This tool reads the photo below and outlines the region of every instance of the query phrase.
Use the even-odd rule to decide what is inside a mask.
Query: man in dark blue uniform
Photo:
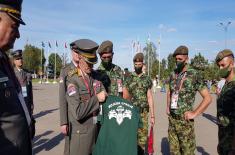
[[[23,97],[20,85],[16,77],[13,69],[11,65],[8,57],[6,51],[12,48],[16,39],[20,37],[19,30],[19,24],[25,24],[21,18],[21,8],[22,0],[1,0],[0,3],[0,138],[0,155],[32,155],[32,150],[29,129],[31,122],[30,116],[25,103]]]

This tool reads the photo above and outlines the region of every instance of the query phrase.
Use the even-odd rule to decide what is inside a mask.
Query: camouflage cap
[[[10,53],[13,58],[15,59],[22,58],[22,50],[16,50]]]
[[[100,54],[107,53],[112,53],[113,51],[113,43],[111,41],[107,40],[105,41],[103,41],[100,46],[98,50],[99,55]]]
[[[225,49],[221,51],[217,54],[216,59],[215,58],[216,63],[220,62],[223,58],[230,56],[232,56],[234,58],[233,52],[232,51],[228,49]]]
[[[173,56],[174,57],[177,55],[188,55],[188,48],[186,46],[182,45],[180,46],[174,51]]]
[[[134,62],[143,62],[144,58],[144,57],[143,53],[138,53],[134,56],[133,61]]]
[[[8,14],[11,18],[19,22],[20,24],[25,25],[25,24],[21,17],[21,11],[22,1],[24,0],[0,0],[0,12],[4,12]]]
[[[70,47],[74,52],[78,53],[85,58],[85,61],[91,64],[95,64],[97,63],[97,59],[96,50],[98,49],[99,45],[95,42],[91,40],[87,39],[79,39],[81,40],[77,40],[71,43],[70,42]]]

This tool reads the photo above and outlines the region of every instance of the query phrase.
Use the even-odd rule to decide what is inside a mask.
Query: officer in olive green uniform
[[[169,86],[169,90],[167,96],[167,109],[166,111],[169,116],[169,121],[168,136],[170,148],[170,155],[193,155],[195,151],[196,146],[194,128],[194,118],[205,110],[211,102],[211,97],[204,83],[203,77],[195,70],[191,68],[187,65],[188,61],[188,48],[185,46],[179,46],[175,51],[173,55],[176,60],[176,66],[177,66],[175,70],[170,77]],[[196,93],[198,90],[203,99],[199,105],[194,111],[193,106],[195,99]]]
[[[106,90],[107,91],[109,95],[113,95],[117,96],[122,97],[122,92],[123,92],[122,88],[123,82],[124,77],[123,72],[120,67],[112,63],[113,54],[113,44],[112,42],[107,40],[107,41],[102,42],[98,50],[101,60],[101,63],[97,70],[100,74],[100,79],[104,85]]]
[[[155,120],[154,113],[154,106],[151,88],[152,88],[152,82],[149,76],[148,76],[142,72],[143,63],[144,57],[143,53],[137,53],[134,57],[133,59],[135,70],[125,81],[123,90],[124,96],[122,96],[126,99],[128,99],[136,106],[137,106],[140,112],[141,119],[143,123],[143,128],[138,129],[138,141],[139,149],[138,154],[141,155],[145,153],[146,155],[147,151],[145,148],[146,148],[148,132],[148,116],[150,111],[150,117],[151,117],[150,121],[153,126],[154,124],[154,118]]]
[[[6,52],[13,47],[15,39],[20,38],[19,29],[19,24],[25,24],[21,18],[21,8],[22,0],[15,0],[11,1],[7,0],[0,0],[0,25],[1,29],[0,38],[1,42],[0,43],[0,155],[31,155],[32,153],[31,138],[30,140],[29,127],[31,122],[30,115],[28,111],[22,95],[21,87],[16,77],[8,56],[7,56]]]
[[[226,49],[218,53],[217,57],[216,58],[216,62],[220,69],[219,72],[220,77],[226,79],[225,85],[224,85],[220,94],[218,97],[217,102],[217,108],[218,130],[218,141],[219,139],[218,147],[218,151],[219,155],[235,155],[235,83],[234,62],[234,56],[231,50]]]
[[[72,155],[87,155],[91,154],[93,146],[95,142],[96,130],[96,126],[95,117],[99,108],[99,102],[103,102],[105,100],[106,94],[105,90],[101,82],[96,79],[96,73],[92,70],[93,66],[97,61],[96,51],[98,47],[96,43],[90,40],[86,39],[80,39],[70,44],[71,49],[75,58],[78,58],[76,62],[77,67],[68,71],[66,77],[59,83],[64,84],[65,92],[65,100],[61,107],[62,112],[66,115],[66,111],[63,107],[67,107],[68,134],[67,143],[65,147],[65,153]],[[67,123],[65,119],[67,116],[62,116],[61,120],[65,120],[64,123]]]
[[[11,53],[13,59],[14,71],[19,82],[21,86],[22,91],[24,99],[31,117],[32,123],[31,130],[32,138],[34,137],[35,131],[35,121],[33,117],[33,107],[34,109],[33,98],[32,82],[32,78],[31,73],[30,73],[26,70],[22,68],[23,66],[23,61],[22,50],[16,50]]]

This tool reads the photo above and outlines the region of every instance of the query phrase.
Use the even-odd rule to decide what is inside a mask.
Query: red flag
[[[151,126],[150,133],[148,139],[148,152],[149,154],[153,154],[154,153],[153,144],[153,126]]]
[[[67,48],[66,41],[65,43],[65,48]]]

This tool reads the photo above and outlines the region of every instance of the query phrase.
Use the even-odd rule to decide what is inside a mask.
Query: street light
[[[228,24],[225,24],[221,22],[220,25],[221,26],[223,27],[225,34],[225,48],[227,48],[227,36],[228,26],[232,23],[230,22],[230,21],[226,23]]]
[[[158,50],[159,52],[158,57],[159,61],[159,65],[158,68],[159,66],[158,71],[158,84],[157,88],[161,88],[160,83],[160,49],[161,39],[161,35],[160,33],[160,37],[158,41]]]

